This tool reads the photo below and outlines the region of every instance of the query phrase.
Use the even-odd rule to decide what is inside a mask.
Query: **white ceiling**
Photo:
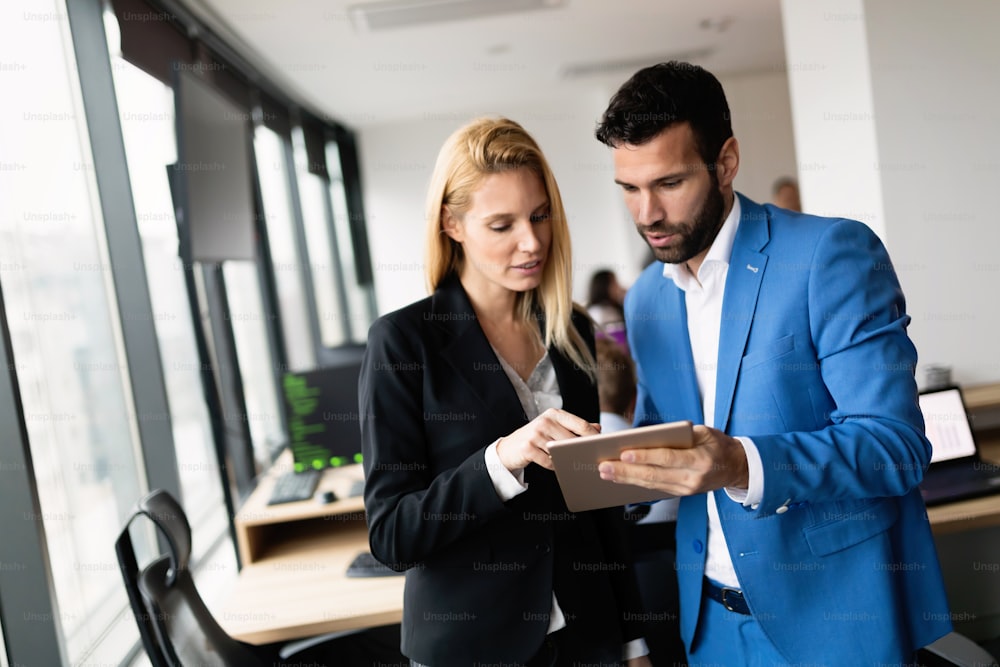
[[[184,3],[261,68],[268,76],[285,84],[301,99],[317,111],[354,128],[407,119],[461,117],[515,107],[558,106],[588,94],[608,95],[638,67],[674,57],[695,62],[720,75],[763,70],[782,71],[785,63],[779,0],[545,0],[558,6],[479,18],[448,21],[374,31],[359,29],[352,15],[357,6],[385,4],[380,0],[188,0]],[[572,77],[566,71],[593,66],[600,72]],[[418,0],[424,5],[454,0]],[[466,5],[497,0],[465,0]]]

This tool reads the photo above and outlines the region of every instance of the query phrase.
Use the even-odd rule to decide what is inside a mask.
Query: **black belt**
[[[716,586],[708,577],[703,577],[703,586],[704,596],[709,598],[723,605],[727,610],[745,615],[752,615],[741,590],[733,588]]]

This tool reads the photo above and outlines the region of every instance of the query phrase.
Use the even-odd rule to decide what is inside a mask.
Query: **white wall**
[[[794,133],[800,170],[800,190],[804,212],[862,220],[885,240],[884,218],[878,168],[879,157],[877,148],[864,15],[862,0],[783,0],[782,9],[789,83],[794,122]]]
[[[426,121],[370,127],[358,133],[358,150],[377,305],[380,313],[389,312],[425,295],[423,266],[424,228],[424,198],[438,150],[456,122],[451,120]]]
[[[786,49],[804,208],[808,211],[857,218],[869,224],[885,241],[905,292],[912,321],[909,331],[920,356],[916,375],[921,385],[927,364],[952,365],[954,381],[968,385],[1000,380],[1000,346],[996,344],[1000,315],[996,290],[1000,286],[999,227],[991,220],[995,204],[994,188],[1000,173],[1000,131],[995,122],[995,110],[1000,107],[1000,88],[996,84],[1000,63],[1000,48],[994,34],[1000,22],[1000,5],[992,0],[961,0],[952,4],[925,0],[908,1],[903,12],[895,0],[783,0]]]
[[[1000,226],[996,221],[998,181],[1000,177],[1000,128],[997,124],[997,111],[1000,107],[1000,45],[995,34],[1000,22],[1000,4],[992,0],[962,0],[956,4],[922,0],[908,2],[904,13],[893,0],[865,0],[882,188],[888,243],[914,319],[909,330],[923,362],[953,365],[955,379],[966,385],[1000,380],[1000,296]]]
[[[594,139],[593,129],[613,90],[595,90],[574,100],[562,100],[560,107],[496,110],[523,124],[542,146],[559,183],[570,222],[574,253],[574,297],[584,301],[589,274],[602,266],[614,269],[624,284],[630,284],[640,269],[647,250],[635,231],[614,181],[609,150]],[[386,313],[424,296],[423,265],[424,195],[438,150],[448,134],[476,114],[456,113],[446,117],[420,118],[406,122],[364,127],[359,133],[359,150],[379,313]],[[781,71],[719,77],[727,91],[736,135],[740,141],[743,159],[736,187],[750,197],[767,202],[773,180],[781,175],[797,175],[786,77]]]
[[[730,106],[734,135],[739,142],[741,153],[741,165],[736,182],[737,191],[761,203],[770,201],[773,182],[781,176],[799,177],[793,133],[788,78],[784,72],[765,72],[738,76],[719,76]]]

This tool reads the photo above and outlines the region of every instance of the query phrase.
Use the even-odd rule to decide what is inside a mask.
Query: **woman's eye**
[[[544,213],[536,214],[530,217],[531,222],[535,224],[543,222],[549,219],[550,215],[549,211]]]
[[[504,232],[510,229],[510,225],[501,225],[499,226],[491,226],[490,229],[495,232]]]

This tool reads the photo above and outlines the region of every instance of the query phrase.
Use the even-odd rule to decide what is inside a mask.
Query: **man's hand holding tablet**
[[[626,451],[644,455],[667,449],[685,449],[694,446],[692,423],[688,421],[679,421],[612,432],[553,441],[548,444],[547,448],[568,509],[572,511],[581,511],[663,499],[679,494],[643,484],[641,479],[625,478],[606,479],[599,471],[605,462],[622,465],[618,458]],[[622,469],[633,474],[645,467],[640,459]]]
[[[692,429],[693,443],[684,449],[665,446],[624,451],[617,461],[602,462],[599,468],[601,479],[620,484],[635,485],[675,496],[687,496],[723,488],[747,490],[749,482],[749,469],[746,452],[741,441],[717,429],[697,424]]]

